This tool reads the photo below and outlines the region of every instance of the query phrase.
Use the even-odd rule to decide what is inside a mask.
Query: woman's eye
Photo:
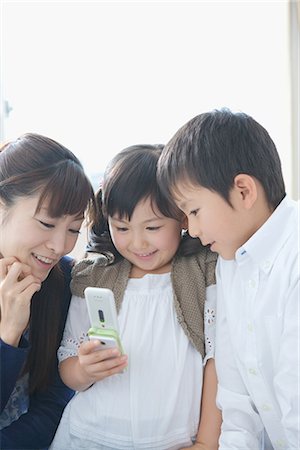
[[[190,213],[190,215],[196,216],[199,210],[200,209],[195,209],[196,210],[192,210]]]
[[[55,226],[53,225],[40,220],[39,222],[45,227],[48,228],[52,228]]]

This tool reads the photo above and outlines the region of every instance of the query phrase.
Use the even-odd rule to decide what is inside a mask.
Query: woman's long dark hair
[[[92,184],[85,174],[81,163],[73,153],[63,146],[51,139],[37,134],[27,133],[15,141],[4,144],[0,150],[0,200],[8,211],[20,198],[40,194],[37,212],[47,198],[49,206],[48,213],[53,218],[69,215],[86,214],[87,219],[95,204],[94,194]],[[39,390],[43,390],[48,384],[56,363],[56,353],[60,340],[62,302],[65,291],[65,280],[58,264],[42,284],[41,290],[32,296],[29,326],[30,351],[23,372],[29,372],[29,392],[32,393]]]
[[[153,204],[164,216],[174,218],[181,221],[183,218],[183,213],[178,209],[174,203],[168,200],[163,195],[157,182],[157,164],[164,146],[160,144],[156,145],[135,145],[124,149],[115,156],[108,165],[105,171],[101,186],[96,193],[96,197],[97,211],[91,226],[87,248],[87,252],[93,252],[98,253],[109,252],[113,254],[116,262],[122,257],[116,249],[111,239],[109,231],[107,218],[117,213],[120,218],[126,217],[129,221],[136,206],[141,200],[149,198]],[[184,255],[189,255],[197,252],[202,245],[199,239],[194,239],[189,236],[187,231],[184,231],[182,238],[177,254]]]

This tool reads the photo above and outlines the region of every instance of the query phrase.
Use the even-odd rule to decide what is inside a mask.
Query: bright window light
[[[73,150],[83,163],[88,173],[97,185],[101,173],[112,156],[129,145],[140,143],[166,143],[182,124],[199,113],[224,106],[250,114],[268,130],[280,153],[288,192],[291,188],[290,87],[288,36],[288,1],[178,2],[86,2],[3,1],[1,35],[2,93],[5,105],[2,140],[13,138],[24,132],[38,132],[56,139]]]

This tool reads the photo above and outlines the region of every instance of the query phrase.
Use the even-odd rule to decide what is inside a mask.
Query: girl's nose
[[[138,233],[134,235],[133,240],[133,244],[135,249],[138,250],[145,249],[147,246],[147,242],[143,235],[139,233]]]

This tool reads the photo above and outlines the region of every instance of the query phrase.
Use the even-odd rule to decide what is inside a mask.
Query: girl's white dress
[[[140,279],[129,279],[127,287],[118,318],[121,338],[125,352],[128,356],[128,368],[124,373],[115,375],[98,382],[85,391],[76,393],[65,409],[62,419],[50,449],[55,450],[85,449],[89,450],[130,449],[173,450],[190,445],[198,430],[202,386],[203,366],[205,362],[190,342],[178,322],[173,303],[173,297],[170,272],[166,274],[148,274]],[[57,353],[60,361],[70,356],[77,355],[77,349],[81,342],[87,339],[87,331],[90,326],[84,298],[73,296],[61,345]],[[214,349],[215,317],[215,298],[216,286],[207,287],[207,299],[205,307],[205,333],[207,358],[213,356]]]

